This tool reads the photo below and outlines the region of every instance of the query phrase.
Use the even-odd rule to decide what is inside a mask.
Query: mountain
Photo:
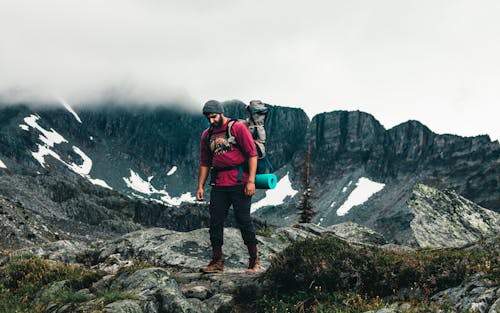
[[[413,218],[408,206],[416,184],[424,184],[442,190],[454,190],[459,194],[484,207],[499,213],[500,157],[500,146],[498,141],[493,142],[486,136],[471,137],[467,138],[451,135],[437,135],[417,121],[409,121],[387,130],[372,116],[363,112],[336,111],[318,115],[313,118],[306,134],[306,141],[311,147],[311,169],[314,203],[318,214],[314,217],[313,222],[326,226],[349,221],[359,223],[383,234],[386,238],[400,242],[410,241],[409,226]],[[258,217],[279,225],[284,225],[297,218],[295,205],[266,206],[253,214]],[[296,190],[300,189],[300,169],[303,165],[305,147],[294,156],[293,167],[292,187]]]
[[[27,104],[4,104],[0,106],[0,195],[24,208],[43,216],[97,226],[112,223],[113,227],[106,226],[104,233],[113,229],[119,234],[144,226],[173,227],[178,230],[190,230],[203,225],[199,219],[193,219],[192,225],[178,223],[187,211],[201,212],[194,202],[193,194],[197,183],[200,134],[208,125],[203,116],[188,111],[179,106],[162,107],[130,106],[108,103],[93,108],[74,108],[55,103],[50,106],[38,107]],[[319,213],[313,219],[314,223],[324,226],[347,222],[355,222],[382,233],[388,241],[416,244],[410,225],[416,216],[409,205],[416,185],[421,184],[440,190],[451,190],[489,210],[500,212],[500,144],[487,136],[465,137],[436,134],[417,121],[409,121],[387,130],[370,114],[357,111],[336,111],[317,115],[310,121],[302,109],[272,106],[266,124],[268,138],[267,149],[280,181],[276,190],[260,190],[254,198],[253,215],[264,222],[281,226],[290,225],[297,219],[296,205],[300,197],[301,172],[305,152],[310,146],[314,206]],[[245,118],[245,104],[239,101],[224,102],[227,117]],[[149,214],[141,220],[139,212],[175,212],[182,202],[185,210],[173,223],[158,220],[160,213]],[[88,212],[98,212],[95,217]],[[170,213],[163,216],[168,220]]]

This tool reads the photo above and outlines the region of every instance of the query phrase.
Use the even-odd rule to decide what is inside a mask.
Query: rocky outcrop
[[[183,295],[177,283],[168,271],[162,268],[152,267],[131,272],[126,272],[113,276],[106,276],[93,284],[90,288],[80,290],[75,293],[80,295],[79,303],[61,304],[60,301],[49,302],[42,307],[44,312],[72,313],[77,312],[91,312],[100,309],[104,312],[111,313],[144,313],[149,312],[153,313],[170,312],[176,313],[195,312],[204,312],[204,307],[190,302]],[[57,294],[68,291],[67,281],[60,281],[41,291],[41,299],[48,299],[57,298]],[[116,297],[116,302],[111,298]]]
[[[495,281],[486,277],[484,273],[480,273],[475,275],[459,286],[442,291],[432,297],[432,300],[438,301],[443,304],[447,304],[452,306],[459,312],[467,312],[492,313],[499,312],[500,308],[500,288]]]
[[[352,222],[347,222],[330,226],[326,229],[333,231],[332,232],[336,235],[350,242],[359,243],[365,243],[377,245],[382,245],[387,244],[387,242],[382,234],[378,233],[371,229]]]
[[[199,229],[188,232],[180,232],[159,228],[153,228],[145,230],[137,231],[125,235],[105,245],[99,253],[99,262],[108,264],[120,259],[125,260],[133,258],[141,258],[159,266],[183,268],[196,271],[211,259],[211,251],[208,230],[207,228]],[[225,267],[230,270],[243,271],[248,264],[247,248],[243,243],[239,230],[232,228],[224,228],[224,249]],[[261,262],[264,267],[268,265],[273,255],[285,247],[285,243],[277,239],[257,236],[259,242]]]
[[[111,241],[95,242],[93,246],[82,242],[64,240],[19,250],[10,255],[26,256],[32,253],[44,258],[69,264],[85,264],[97,270],[105,271],[87,285],[75,289],[75,284],[68,281],[55,282],[42,289],[35,304],[45,312],[67,313],[100,310],[104,312],[135,312],[139,313],[154,312],[215,312],[232,308],[239,301],[237,297],[247,293],[254,298],[262,297],[266,282],[256,279],[260,276],[246,273],[247,253],[238,230],[233,228],[225,229],[224,257],[226,266],[224,273],[212,274],[199,273],[198,268],[210,260],[210,246],[207,228],[186,232],[180,232],[159,228],[152,228],[129,233]],[[284,227],[272,232],[272,237],[258,237],[263,267],[268,268],[273,258],[291,242],[306,239],[332,236],[339,237],[343,236],[354,244],[344,246],[359,249],[375,248],[376,242],[381,241],[382,236],[361,226],[349,223],[325,228],[314,224],[299,224],[295,227]],[[498,285],[490,275],[496,272],[492,268],[496,263],[484,260],[484,269],[490,276],[481,274],[473,277],[459,286],[436,294],[433,299],[446,305],[452,304],[458,313],[469,309],[477,309],[481,312],[493,312],[498,303]],[[494,237],[484,244],[473,245],[466,248],[480,251],[499,249]],[[379,312],[403,312],[409,308],[408,304],[398,302]],[[398,254],[405,253],[402,248],[384,244],[383,249],[389,253],[394,250]],[[5,265],[6,259],[0,259],[0,266]],[[408,248],[406,252],[415,253]]]
[[[15,249],[32,245],[45,243],[56,240],[60,238],[59,230],[51,225],[39,215],[33,214],[29,211],[19,202],[14,202],[6,198],[0,197],[0,247],[11,249]]]
[[[310,238],[333,236],[337,237],[352,243],[382,245],[387,243],[382,235],[366,227],[353,223],[345,223],[324,227],[309,223],[296,224],[294,227],[284,227],[278,228],[275,232],[279,237],[290,242],[293,242]]]
[[[408,205],[414,217],[410,224],[411,230],[418,245],[422,247],[457,247],[464,246],[477,241],[482,238],[495,236],[500,233],[500,214],[483,208],[476,204],[462,197],[453,191],[442,191],[420,184],[414,188],[413,196]]]

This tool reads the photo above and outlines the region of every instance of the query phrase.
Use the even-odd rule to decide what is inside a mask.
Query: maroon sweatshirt
[[[236,166],[245,162],[248,162],[248,158],[257,156],[257,153],[253,138],[246,125],[240,122],[235,122],[231,129],[231,134],[236,138],[239,148],[227,142],[226,131],[229,120],[226,124],[220,127],[214,128],[210,141],[211,150],[207,142],[208,132],[208,127],[203,133],[201,137],[200,148],[200,165],[207,167],[212,166],[218,168],[223,168]],[[218,173],[216,181],[216,186],[232,186],[240,184],[245,184],[248,180],[248,173],[243,173],[243,178],[241,182],[237,183],[238,173],[238,169],[231,169],[233,170],[222,171]]]

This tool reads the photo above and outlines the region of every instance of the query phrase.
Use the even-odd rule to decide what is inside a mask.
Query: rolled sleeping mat
[[[275,174],[271,173],[272,174],[257,174],[255,180],[256,189],[273,189],[276,187],[278,180]]]

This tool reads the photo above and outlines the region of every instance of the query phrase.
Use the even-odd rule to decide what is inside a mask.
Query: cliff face
[[[500,199],[495,191],[499,189],[500,166],[500,145],[496,142],[491,142],[487,136],[470,137],[466,138],[452,135],[437,135],[417,121],[409,121],[387,130],[371,115],[361,112],[336,111],[319,115],[313,119],[306,137],[312,148],[312,166],[318,170],[314,173],[319,180],[344,176],[361,169],[368,176],[378,181],[385,182],[412,177],[416,177],[424,183],[431,184],[438,188],[451,188],[481,205],[494,209],[500,208]],[[303,157],[299,153],[295,157],[295,163],[299,164]]]
[[[304,147],[293,157],[294,172],[292,185],[297,190],[301,189],[300,177],[307,143],[311,148],[311,183],[313,187],[313,202],[318,213],[312,221],[324,226],[351,221],[373,228],[392,240],[407,242],[412,241],[408,231],[413,217],[409,212],[407,203],[411,198],[415,184],[424,184],[440,189],[450,189],[488,209],[499,212],[500,208],[499,188],[500,184],[500,146],[497,141],[491,142],[487,136],[470,137],[466,138],[452,135],[437,135],[417,121],[409,121],[387,130],[371,115],[361,112],[337,111],[318,115],[313,118],[307,132]],[[255,216],[276,224],[285,225],[298,218],[295,203],[292,201],[279,207],[266,207],[256,211]],[[339,214],[343,209],[347,213]],[[372,186],[378,187],[371,191]]]

